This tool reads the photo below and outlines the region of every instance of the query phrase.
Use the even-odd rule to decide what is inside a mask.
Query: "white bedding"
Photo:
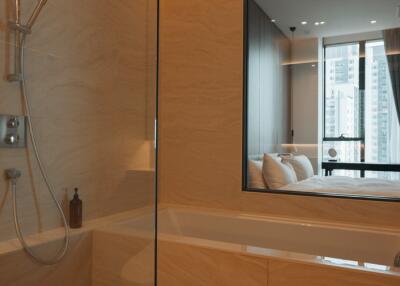
[[[333,176],[327,177],[315,176],[305,180],[282,187],[281,190],[305,192],[311,192],[328,193],[354,195],[362,195],[400,198],[400,181],[369,178],[355,178],[340,176]]]

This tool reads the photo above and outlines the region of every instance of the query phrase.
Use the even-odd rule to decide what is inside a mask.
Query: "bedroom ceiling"
[[[287,36],[291,35],[288,27],[297,26],[296,37],[325,37],[345,35],[386,29],[400,26],[399,8],[400,4],[400,0],[255,0],[271,19],[276,20],[276,24]],[[326,22],[316,26],[314,22]],[[306,21],[306,25],[301,24]]]

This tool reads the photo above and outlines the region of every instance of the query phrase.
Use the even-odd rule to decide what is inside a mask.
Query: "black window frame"
[[[249,52],[247,40],[248,40],[248,4],[249,0],[244,0],[243,3],[243,91],[242,132],[242,191],[253,193],[263,193],[273,195],[286,195],[306,197],[315,197],[352,200],[369,201],[376,201],[392,203],[395,202],[400,202],[400,198],[386,197],[367,195],[346,194],[330,193],[308,192],[278,190],[262,189],[248,188],[248,149],[247,145],[248,119],[248,112],[247,108],[248,98],[247,94],[248,80],[248,60]],[[325,80],[323,81],[324,95],[324,104],[325,102]],[[325,64],[323,59],[323,66],[325,76]],[[323,123],[325,133],[325,120]],[[325,118],[325,104],[324,107],[323,105]],[[351,140],[355,138],[347,138]]]

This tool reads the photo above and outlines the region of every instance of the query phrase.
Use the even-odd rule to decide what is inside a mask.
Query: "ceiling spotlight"
[[[302,21],[301,24],[303,25],[307,25],[309,23],[306,21]]]
[[[376,24],[378,22],[375,20],[371,20],[370,23],[372,24]]]
[[[277,21],[275,19],[271,19],[271,22],[274,23]]]
[[[315,26],[319,26],[321,24],[319,22],[315,22],[314,24]]]
[[[327,22],[323,21],[319,23],[321,24],[319,25],[323,25]]]

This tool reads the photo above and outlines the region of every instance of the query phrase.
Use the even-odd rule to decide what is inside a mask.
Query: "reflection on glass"
[[[389,266],[376,264],[370,263],[364,263],[364,267],[372,270],[387,271],[391,270]]]
[[[323,261],[338,265],[345,266],[360,266],[364,267],[368,269],[382,271],[388,271],[390,270],[390,266],[378,264],[363,262],[356,261],[352,260],[348,260],[330,257],[322,257],[324,256],[320,257]]]
[[[348,260],[336,258],[328,257],[322,257],[322,258],[324,261],[339,265],[357,266],[359,265],[358,261]]]

